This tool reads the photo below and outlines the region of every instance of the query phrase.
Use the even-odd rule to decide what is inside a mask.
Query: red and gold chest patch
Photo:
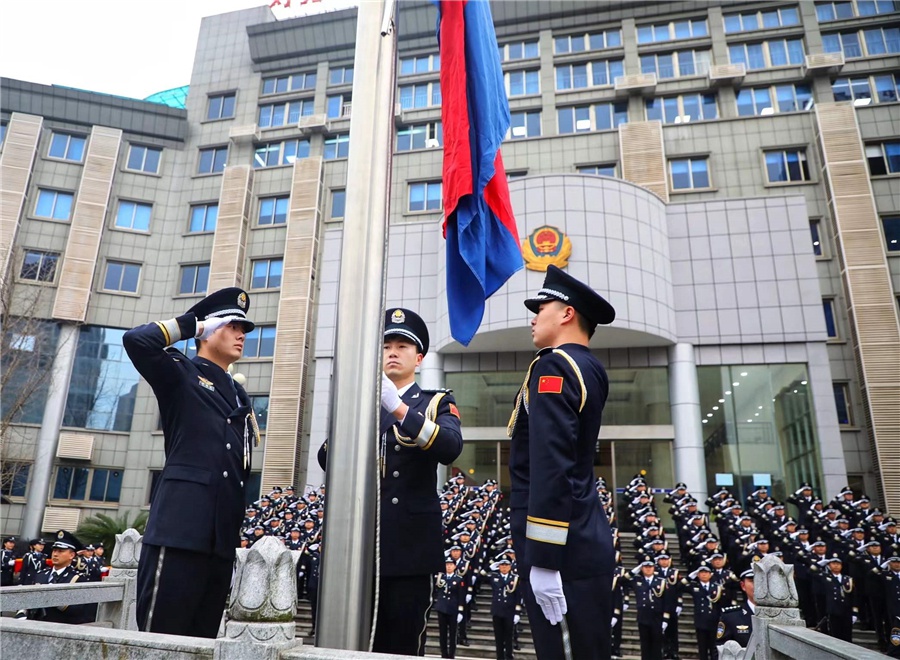
[[[563,378],[559,376],[543,376],[539,378],[538,389],[538,393],[561,393],[563,385]]]

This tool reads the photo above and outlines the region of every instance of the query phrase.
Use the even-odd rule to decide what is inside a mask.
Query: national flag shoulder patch
[[[538,384],[538,393],[561,393],[563,386],[563,377],[559,376],[540,376]]]
[[[459,419],[461,419],[459,411],[456,405],[452,403],[449,403],[449,410],[451,414],[455,416]]]

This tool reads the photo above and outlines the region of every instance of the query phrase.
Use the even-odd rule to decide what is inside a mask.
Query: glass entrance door
[[[660,440],[629,440],[612,441],[613,478],[617,496],[617,513],[619,520],[619,530],[629,532],[633,529],[624,497],[622,492],[634,476],[642,471],[646,472],[645,479],[652,490],[668,490],[674,487],[674,474],[672,441],[666,439]],[[654,492],[654,501],[664,526],[668,530],[674,529],[674,524],[668,512],[669,505],[662,501],[664,492]]]

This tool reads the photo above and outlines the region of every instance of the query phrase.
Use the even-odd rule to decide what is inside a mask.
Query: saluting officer
[[[437,465],[450,465],[462,452],[462,438],[459,414],[454,398],[449,391],[422,390],[415,381],[415,371],[429,349],[429,335],[425,322],[414,312],[401,308],[391,308],[385,313],[380,435],[380,562],[376,629],[373,646],[375,652],[423,655],[427,611],[431,603],[433,576],[444,568],[442,520],[437,493]],[[318,455],[320,465],[325,468],[327,447],[324,443]]]
[[[82,549],[82,544],[73,534],[65,530],[58,530],[51,551],[52,568],[44,569],[35,576],[34,584],[57,584],[81,582],[86,581],[83,573],[78,570],[75,565],[76,553]],[[27,610],[21,610],[16,614],[16,618],[26,618],[58,623],[80,624],[92,621],[91,612],[96,612],[96,605],[76,605],[65,605],[54,607]]]
[[[716,648],[716,631],[722,609],[723,586],[712,581],[712,571],[710,567],[704,564],[689,575],[689,579],[682,579],[682,589],[690,593],[694,606],[694,621],[698,644],[700,660],[717,660],[718,654]]]
[[[456,562],[448,556],[445,562],[445,572],[437,574],[435,581],[435,609],[437,613],[439,630],[439,638],[442,658],[455,658],[458,625],[463,621],[464,597],[467,589],[463,579],[456,573]]]
[[[554,266],[549,266],[544,284],[536,296],[525,301],[526,307],[536,315],[531,322],[533,344],[540,350],[528,370],[509,423],[512,531],[522,577],[528,580],[524,595],[538,658],[561,658],[564,653],[564,631],[567,627],[573,657],[580,659],[609,658],[611,633],[604,623],[612,618],[610,591],[615,562],[611,530],[595,489],[594,454],[608,391],[608,379],[602,364],[591,354],[588,344],[598,324],[610,324],[616,316],[613,307],[594,290]]]
[[[244,512],[245,482],[249,480],[251,450],[260,437],[250,400],[242,386],[233,380],[226,369],[242,356],[245,337],[256,326],[245,316],[250,303],[248,294],[235,286],[212,293],[181,316],[133,328],[124,335],[123,346],[140,374],[149,382],[157,398],[164,432],[166,463],[152,501],[138,569],[136,611],[138,627],[143,631],[214,638],[217,634],[231,580],[235,548]],[[197,339],[197,355],[192,360],[170,346],[185,338]]]
[[[718,645],[722,645],[731,640],[737,641],[741,647],[746,647],[752,632],[752,616],[755,612],[754,583],[754,577],[752,567],[741,573],[740,577],[742,589],[745,593],[747,599],[746,603],[729,607],[723,609],[717,628],[716,637]]]
[[[635,596],[639,636],[642,660],[662,660],[663,654],[664,635],[670,616],[665,610],[665,595],[668,585],[667,581],[655,573],[655,562],[649,555],[633,570],[634,576],[631,581],[631,588]]]
[[[491,611],[495,641],[496,653],[497,660],[513,660],[514,629],[520,618],[520,595],[518,591],[519,579],[517,575],[511,571],[511,561],[507,559],[502,559],[495,563],[497,572],[491,576],[492,596]]]

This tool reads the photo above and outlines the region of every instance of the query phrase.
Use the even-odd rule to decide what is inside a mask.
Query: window
[[[173,345],[178,350],[187,357],[191,358],[195,357],[197,353],[195,340],[193,338],[180,341]],[[162,430],[162,419],[159,420],[157,430]]]
[[[352,108],[351,101],[351,94],[349,93],[328,96],[326,102],[326,113],[327,117],[332,119],[343,118],[350,118]]]
[[[692,19],[649,25],[637,26],[637,38],[638,44],[644,44],[668,41],[678,39],[698,38],[708,36],[708,29],[706,19]]]
[[[557,90],[579,89],[596,86],[614,85],[615,79],[624,75],[624,67],[623,60],[601,60],[599,61],[568,65],[556,66],[556,84]]]
[[[295,160],[309,157],[310,149],[309,139],[295,139],[258,145],[255,151],[253,162],[254,168],[271,167],[292,164]]]
[[[112,431],[130,432],[133,417],[139,375],[124,351],[121,340],[126,330],[97,326],[82,326],[79,330],[78,343],[70,381],[64,417],[63,426]]]
[[[755,43],[744,43],[729,45],[729,59],[732,64],[743,63],[748,70],[756,70],[781,66],[797,66],[804,63],[805,53],[801,39],[778,39]]]
[[[861,77],[847,78],[838,78],[831,84],[835,102],[853,100],[855,105],[860,106],[875,103],[885,103],[896,102],[900,97],[900,74],[884,74]]]
[[[539,57],[539,43],[536,41],[526,41],[514,42],[498,46],[501,61],[506,61],[535,58]]]
[[[402,58],[400,60],[399,75],[408,75],[439,71],[440,69],[440,54],[427,55]]]
[[[848,0],[841,1],[817,3],[816,8],[817,18],[820,23],[847,19],[857,16],[867,16],[894,12],[900,10],[900,3],[889,0],[856,0],[852,2]]]
[[[25,497],[28,480],[31,464],[26,463],[8,462],[4,461],[4,475],[2,481],[0,481],[0,494],[5,496],[20,497]]]
[[[213,120],[233,118],[235,114],[235,106],[236,94],[233,92],[221,94],[211,95],[208,98],[207,120]]]
[[[278,127],[297,124],[301,116],[308,116],[313,114],[313,99],[306,99],[274,104],[268,104],[259,106],[258,113],[258,127],[264,128]]]
[[[286,223],[289,202],[289,196],[278,196],[280,197],[262,198],[259,201],[259,205],[257,223],[259,226],[278,225]]]
[[[157,174],[159,170],[159,165],[162,149],[158,148],[144,146],[131,144],[129,147],[129,155],[127,160],[126,169],[151,174]]]
[[[675,124],[703,120],[712,120],[717,118],[716,94],[701,94],[697,93],[665,98],[649,99],[645,101],[646,116],[647,120],[658,120],[668,124]]]
[[[428,182],[410,183],[408,187],[408,212],[434,211],[439,211],[442,207],[442,183],[439,181]]]
[[[554,38],[554,48],[557,55],[561,54],[581,52],[588,50],[596,50],[606,48],[620,47],[623,43],[620,29],[609,29],[611,30],[601,31],[584,34],[561,36]]]
[[[885,238],[886,250],[889,252],[900,252],[900,216],[885,216],[881,218]]]
[[[324,157],[326,160],[330,159],[347,158],[349,153],[349,133],[343,133],[326,139],[324,145]]]
[[[616,171],[616,164],[603,164],[599,165],[578,166],[577,172],[581,174],[604,176],[615,178],[617,176]]]
[[[671,186],[673,190],[705,189],[710,187],[710,182],[708,170],[708,156],[679,159],[673,159],[669,161],[669,166],[671,181]]]
[[[117,469],[108,469],[67,466],[59,466],[56,471],[52,499],[63,500],[109,502],[114,503],[119,502],[121,491],[123,475],[123,470]]]
[[[900,141],[892,141],[879,144],[870,145],[866,145],[865,150],[871,176],[879,176],[900,173]]]
[[[399,94],[401,109],[405,110],[409,109],[431,107],[441,105],[441,94],[439,82],[431,82],[400,86],[399,90]]]
[[[8,127],[6,122],[0,122],[0,148],[5,141],[5,136],[7,132]]]
[[[115,222],[115,227],[145,232],[149,230],[150,219],[152,207],[150,204],[120,200],[118,206]]]
[[[596,104],[592,106],[579,106],[559,108],[557,112],[558,118],[558,133],[563,134],[586,132],[597,130],[608,130],[616,128],[621,124],[627,122],[627,101]]]
[[[353,84],[353,66],[344,67],[338,67],[330,69],[329,84],[332,85]]]
[[[511,113],[510,118],[511,119],[509,132],[507,134],[507,138],[516,139],[530,137],[539,137],[541,134],[541,113],[538,109],[534,111],[520,112],[515,112]]]
[[[850,401],[849,388],[849,384],[845,382],[834,382],[833,387],[834,395],[838,418],[839,425],[853,425],[853,421]]]
[[[191,294],[202,294],[207,291],[210,267],[208,263],[203,264],[187,265],[181,267],[181,275],[179,289],[178,293],[182,295]]]
[[[199,204],[191,206],[190,222],[188,232],[193,233],[210,232],[215,231],[217,225],[218,203],[208,203],[206,204]]]
[[[265,95],[305,89],[315,89],[316,83],[316,72],[308,72],[277,76],[263,78],[263,85],[262,94]]]
[[[504,74],[506,89],[509,97],[529,95],[535,95],[540,93],[539,74],[539,70],[532,70],[528,71],[511,71]]]
[[[687,50],[664,53],[641,55],[641,73],[655,73],[660,80],[684,76],[706,75],[708,71],[710,62],[710,51],[706,50],[700,51]]]
[[[443,147],[443,140],[442,123],[439,121],[426,124],[407,126],[397,131],[397,151],[406,151],[431,147]]]
[[[724,15],[725,34],[729,34],[748,31],[800,25],[800,19],[797,7],[790,7],[779,9],[768,9],[761,11],[753,11]]]
[[[0,407],[3,411],[4,421],[11,423],[42,424],[44,409],[49,391],[51,368],[58,349],[59,326],[54,322],[41,320],[32,315],[17,317],[5,315],[0,348],[0,371],[3,375],[3,386],[0,390]]]
[[[343,218],[345,213],[346,195],[346,191],[343,189],[336,189],[332,191],[330,219],[334,220]]]
[[[790,150],[765,151],[765,159],[768,183],[789,183],[807,181],[811,179],[810,172],[805,149],[788,149]]]
[[[72,193],[43,189],[39,189],[37,202],[35,208],[34,214],[36,217],[67,221],[70,220],[74,197]]]
[[[823,298],[823,308],[827,335],[829,338],[834,339],[839,338],[834,302],[834,298]]]
[[[199,154],[198,174],[211,174],[220,173],[224,171],[226,164],[228,152],[228,148],[224,146],[220,147],[216,147],[200,149]]]
[[[86,138],[63,133],[52,132],[48,155],[49,157],[76,162],[82,162],[83,160]]]
[[[261,431],[265,431],[267,427],[267,422],[269,402],[269,395],[251,395],[250,398],[252,407],[256,416],[258,426]]]
[[[522,178],[527,177],[528,173],[527,169],[523,170],[509,171],[506,172],[507,182]]]
[[[245,336],[243,358],[257,358],[272,357],[274,353],[276,330],[275,326],[256,326],[256,328]]]
[[[263,259],[253,260],[251,266],[252,274],[251,289],[261,289],[278,288],[281,284],[283,269],[283,258],[271,258],[269,259]]]
[[[24,254],[22,265],[19,275],[19,279],[38,282],[54,282],[56,271],[60,253],[35,250],[26,250]]]
[[[810,226],[812,245],[815,256],[820,257],[825,256],[823,242],[821,234],[821,221],[818,219],[814,219],[810,221]]]
[[[772,87],[752,88],[741,89],[737,91],[737,107],[739,116],[763,116],[783,112],[805,111],[810,109],[814,103],[810,86],[805,84],[787,84]]]
[[[900,27],[883,28],[876,27],[857,31],[850,31],[826,34],[822,34],[823,48],[824,52],[842,52],[845,58],[869,57],[891,53],[900,53]]]
[[[108,261],[103,286],[103,290],[111,292],[121,292],[136,293],[137,291],[141,268],[140,264],[129,263],[114,261]]]

